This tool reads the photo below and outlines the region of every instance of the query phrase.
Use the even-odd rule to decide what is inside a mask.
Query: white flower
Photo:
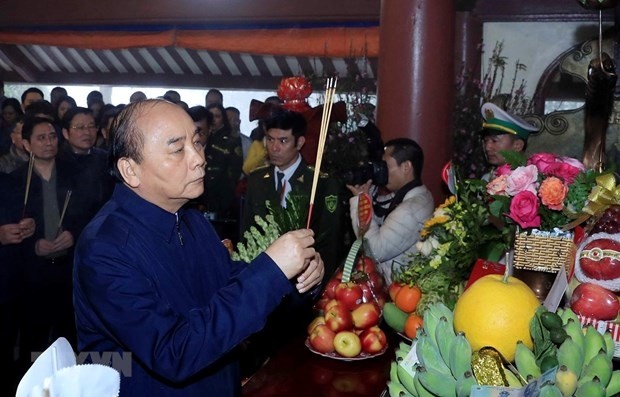
[[[429,256],[432,251],[436,248],[440,246],[439,242],[436,238],[431,236],[427,239],[423,241],[418,241],[416,244],[416,248],[419,252],[425,256]]]

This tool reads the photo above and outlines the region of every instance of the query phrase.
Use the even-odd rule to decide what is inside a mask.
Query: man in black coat
[[[0,363],[8,372],[0,378],[0,395],[6,396],[15,394],[15,388],[19,378],[18,374],[15,370],[14,352],[19,328],[19,296],[24,291],[23,274],[23,248],[26,240],[33,235],[35,228],[35,222],[33,218],[22,218],[23,197],[18,195],[11,177],[7,174],[0,173],[0,326]]]
[[[31,365],[32,354],[43,351],[54,341],[61,336],[66,338],[75,345],[76,336],[72,298],[72,289],[73,247],[81,231],[89,220],[88,216],[90,203],[84,196],[78,184],[78,173],[73,165],[56,158],[58,151],[58,138],[55,128],[48,119],[34,117],[25,119],[22,134],[25,149],[34,156],[31,175],[29,179],[29,164],[25,164],[11,174],[15,181],[19,197],[23,197],[28,190],[28,198],[25,210],[26,216],[34,218],[36,227],[32,238],[25,243],[23,268],[26,291],[22,300],[22,313],[20,337],[20,351],[21,371],[25,370]]]
[[[270,165],[258,168],[249,175],[241,228],[242,232],[249,231],[252,226],[256,226],[255,218],[257,215],[263,218],[270,212],[267,203],[277,211],[283,210],[298,223],[286,225],[287,229],[306,227],[309,203],[315,170],[306,163],[299,152],[304,144],[307,124],[305,118],[299,113],[277,107],[265,121],[265,139]],[[343,249],[342,226],[343,207],[341,201],[341,188],[339,182],[321,173],[317,187],[310,227],[315,232],[316,250],[324,262],[325,270],[323,282],[329,279],[340,264]],[[289,295],[271,316],[264,330],[250,338],[243,369],[249,374],[293,335],[303,331],[312,318],[312,305],[317,295],[304,296],[298,295]]]
[[[266,202],[273,206],[287,207],[286,198],[290,195],[300,197],[303,202],[299,216],[300,226],[306,226],[308,207],[315,170],[306,163],[299,152],[305,142],[306,122],[301,114],[283,109],[277,109],[265,120],[266,132],[266,144],[270,165],[259,168],[249,175],[241,229],[243,233],[256,225],[255,216],[258,215],[264,218],[269,212]],[[315,231],[316,247],[325,264],[325,280],[329,278],[340,264],[343,251],[342,225],[343,207],[341,201],[343,189],[338,181],[321,172],[314,200],[314,206],[310,226]]]

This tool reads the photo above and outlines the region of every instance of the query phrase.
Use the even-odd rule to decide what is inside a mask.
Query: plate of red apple
[[[338,284],[334,297],[324,304],[321,311],[307,327],[308,338],[305,345],[314,353],[334,359],[350,361],[371,358],[383,354],[387,347],[387,338],[382,329],[378,326],[382,317],[382,309],[375,299],[365,300],[358,284],[350,282]]]
[[[386,339],[382,343],[380,338],[385,338],[385,334],[372,336],[358,336],[353,331],[343,331],[335,336],[334,344],[340,349],[325,353],[317,350],[310,344],[310,337],[307,338],[305,342],[306,347],[313,353],[328,358],[343,361],[352,361],[363,360],[379,356],[385,353],[388,347]],[[363,346],[365,339],[371,345],[383,346],[376,352],[372,353],[365,351]],[[380,328],[376,327],[382,334],[383,332]],[[357,336],[357,341],[353,335]]]

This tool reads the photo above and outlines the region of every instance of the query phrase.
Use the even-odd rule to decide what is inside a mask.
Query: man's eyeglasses
[[[88,124],[90,125],[79,125],[71,126],[71,130],[72,129],[80,131],[84,131],[88,130],[89,131],[93,131],[97,129],[96,125],[92,124]]]

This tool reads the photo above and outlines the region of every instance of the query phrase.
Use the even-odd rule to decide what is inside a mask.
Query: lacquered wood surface
[[[304,344],[305,335],[294,338],[268,361],[243,387],[243,397],[311,397],[379,397],[386,387],[386,383],[389,378],[389,366],[394,357],[395,346],[400,341],[396,335],[390,336],[390,345],[383,355],[361,361],[340,361],[320,356],[309,351]]]

